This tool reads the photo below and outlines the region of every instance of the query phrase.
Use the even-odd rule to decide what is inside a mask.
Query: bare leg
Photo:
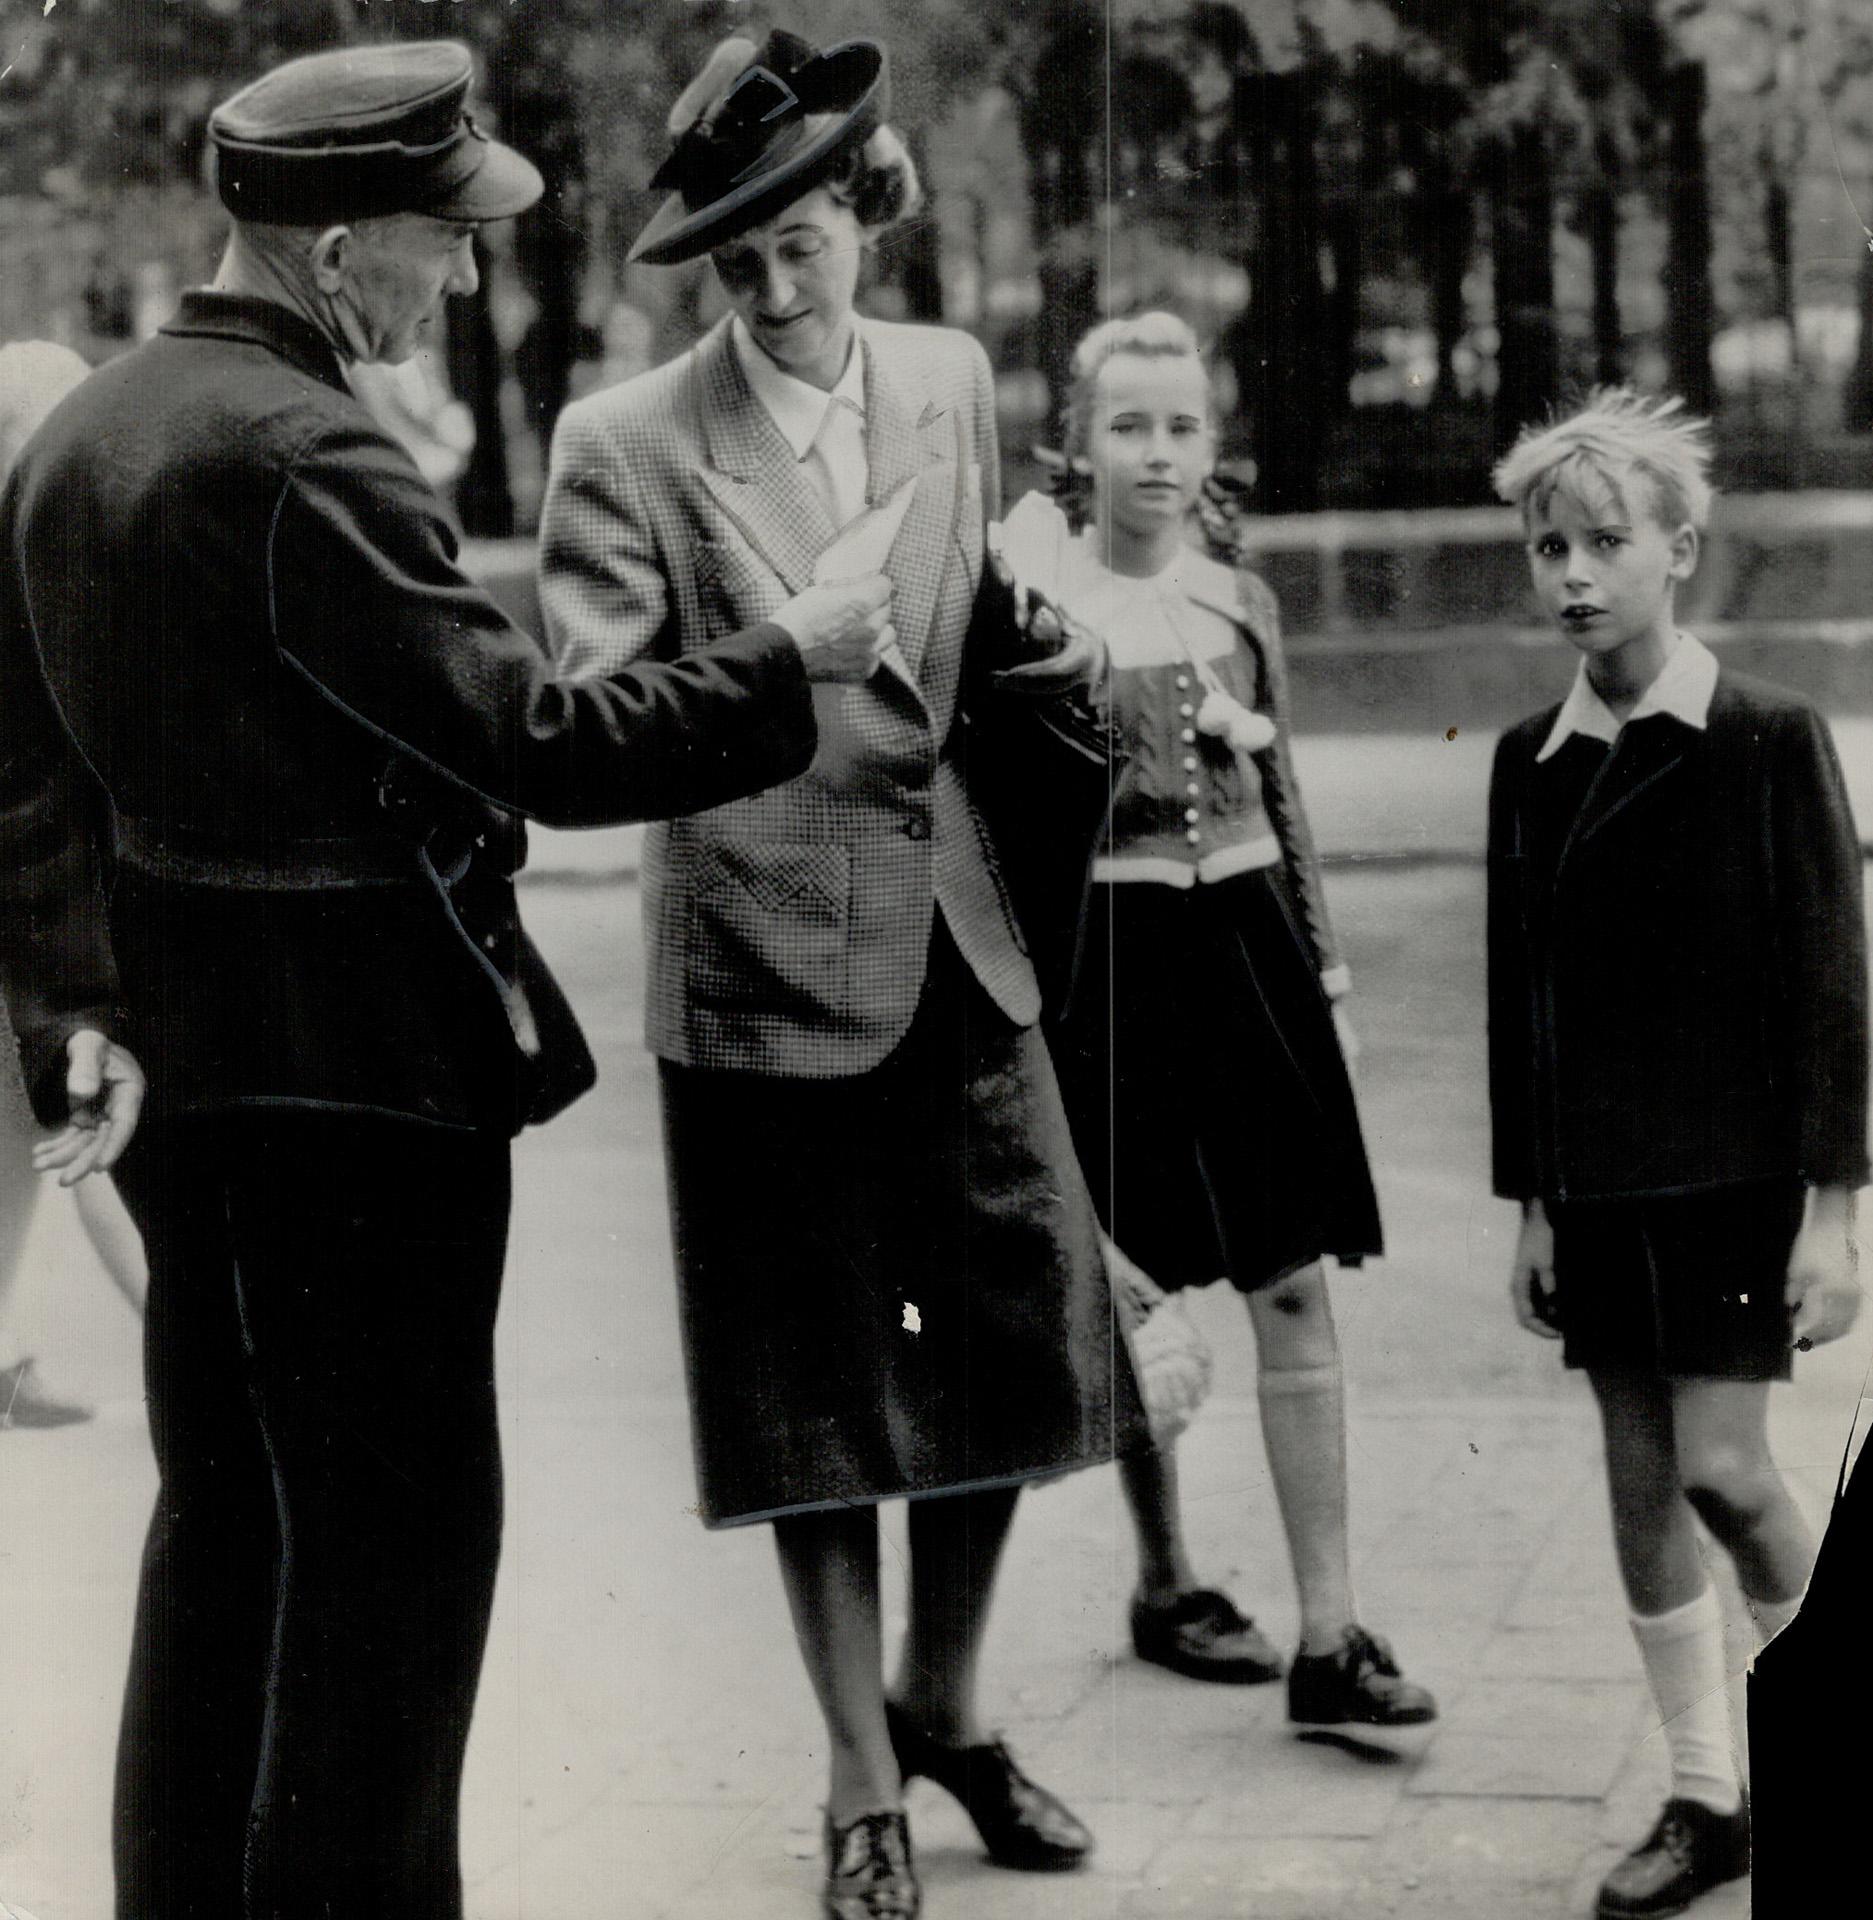
[[[82,1180],[73,1191],[79,1216],[91,1243],[113,1283],[140,1318],[144,1314],[148,1280],[147,1262],[142,1240],[109,1175]]]
[[[1197,1578],[1189,1558],[1182,1526],[1175,1442],[1120,1458],[1119,1479],[1134,1523],[1139,1561],[1137,1597],[1149,1605],[1164,1605],[1197,1588]]]
[[[6,1331],[7,1316],[26,1235],[38,1196],[39,1182],[30,1162],[35,1131],[19,1074],[12,1033],[0,1007],[0,1366],[15,1360]]]
[[[985,1738],[976,1716],[975,1687],[980,1648],[995,1575],[1015,1510],[1018,1488],[915,1499],[909,1503],[910,1564],[910,1613],[895,1697],[913,1723],[942,1746],[974,1746]]]
[[[1670,1384],[1650,1376],[1595,1372],[1590,1375],[1601,1416],[1616,1554],[1629,1605],[1636,1615],[1658,1615],[1686,1605],[1703,1592],[1706,1582],[1691,1512],[1681,1488]]]
[[[1682,1482],[1687,1500],[1734,1562],[1745,1599],[1774,1607],[1798,1598],[1806,1585],[1816,1553],[1812,1534],[1770,1456],[1766,1428],[1768,1382],[1690,1380],[1673,1383],[1671,1410]]]
[[[1349,1556],[1344,1387],[1341,1360],[1323,1270],[1317,1265],[1247,1298],[1257,1343],[1259,1392],[1264,1442],[1295,1576],[1302,1618],[1301,1652],[1307,1654],[1336,1652],[1355,1619]]]
[[[902,1785],[884,1717],[876,1510],[862,1507],[786,1516],[773,1522],[779,1559],[800,1652],[826,1724],[831,1754],[827,1812],[834,1825],[844,1826],[865,1813],[899,1809]]]

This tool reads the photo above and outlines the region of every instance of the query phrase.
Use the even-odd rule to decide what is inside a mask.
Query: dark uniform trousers
[[[158,1124],[134,1144],[119,1181],[151,1256],[146,1394],[162,1489],[147,1543],[117,1777],[118,1912],[129,1920],[386,1914],[402,1920],[458,1920],[457,1792],[495,1578],[503,1504],[491,1350],[511,1189],[507,1139],[404,1121],[286,1109]]]

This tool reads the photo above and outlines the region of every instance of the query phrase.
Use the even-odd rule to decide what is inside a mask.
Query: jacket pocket
[[[691,924],[686,967],[691,994],[712,1004],[804,1013],[837,1005],[846,981],[852,860],[847,848],[836,844],[716,839],[697,848],[690,890]]]

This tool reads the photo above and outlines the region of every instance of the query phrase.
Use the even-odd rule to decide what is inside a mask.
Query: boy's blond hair
[[[1686,415],[1681,397],[1647,398],[1624,386],[1595,388],[1576,411],[1523,431],[1492,473],[1498,497],[1529,512],[1545,512],[1556,491],[1565,486],[1578,496],[1582,479],[1590,478],[1618,498],[1623,498],[1622,477],[1637,472],[1649,483],[1655,518],[1670,530],[1687,523],[1702,530],[1708,521],[1714,491],[1707,477],[1711,462],[1708,421]]]

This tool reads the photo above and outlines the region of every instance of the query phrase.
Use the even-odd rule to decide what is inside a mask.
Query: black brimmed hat
[[[214,111],[209,124],[218,194],[238,219],[290,225],[320,225],[407,211],[475,222],[509,217],[532,207],[544,189],[541,175],[525,157],[482,132],[465,106],[474,68],[469,48],[449,40],[342,48],[291,60],[247,85]]]
[[[729,49],[738,46],[752,57],[750,42],[726,43],[671,116],[677,144],[649,184],[672,192],[632,247],[630,259],[666,265],[690,260],[762,224],[829,176],[844,156],[876,132],[888,110],[888,63],[884,47],[871,39],[851,39],[821,51],[792,33],[776,29],[760,52],[689,125],[679,123],[685,103],[725,65],[740,65]]]

